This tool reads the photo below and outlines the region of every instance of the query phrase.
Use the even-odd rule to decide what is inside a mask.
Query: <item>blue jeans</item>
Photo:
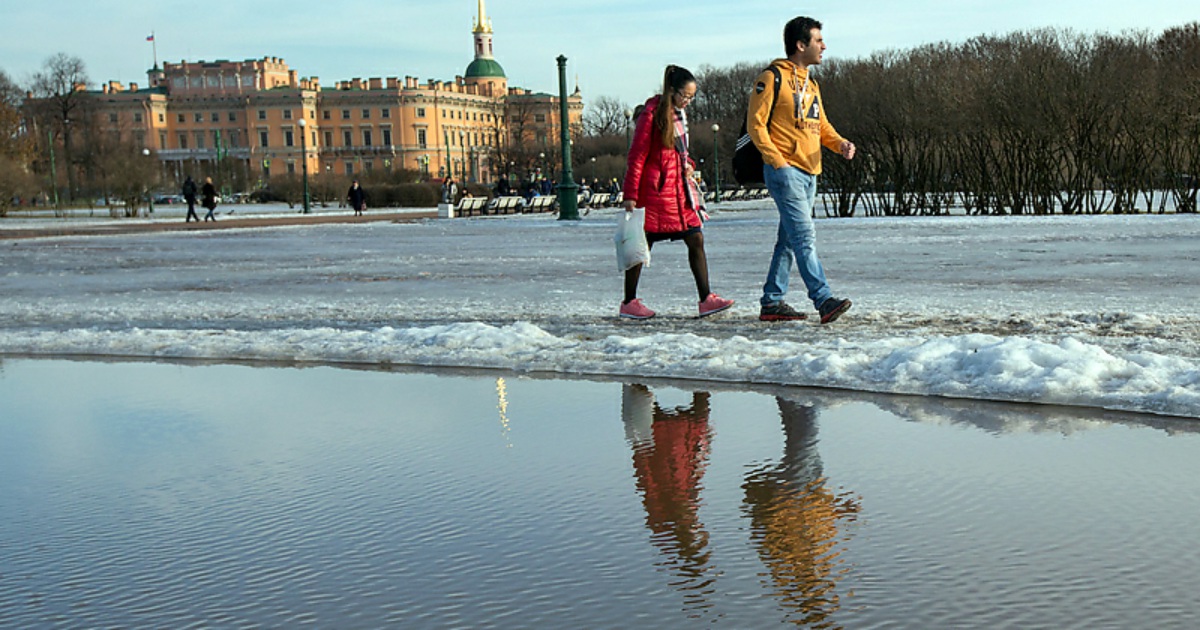
[[[833,294],[815,250],[815,229],[811,215],[816,192],[816,177],[793,166],[776,169],[769,164],[764,166],[764,181],[770,194],[775,201],[780,215],[777,239],[760,303],[764,306],[772,306],[782,301],[788,289],[790,270],[794,260],[807,289],[808,297],[816,308]]]

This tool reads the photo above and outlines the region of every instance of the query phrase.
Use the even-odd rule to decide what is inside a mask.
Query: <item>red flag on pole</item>
[[[154,35],[152,34],[146,37],[146,41],[154,41],[155,39]]]

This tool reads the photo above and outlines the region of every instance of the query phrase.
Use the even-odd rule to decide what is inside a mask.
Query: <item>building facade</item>
[[[373,171],[404,169],[431,178],[450,175],[465,181],[490,183],[502,175],[519,178],[558,151],[561,122],[560,97],[511,86],[493,54],[493,31],[482,0],[478,0],[479,15],[473,29],[474,59],[454,81],[420,80],[414,76],[344,80],[325,88],[317,78],[302,78],[282,58],[266,57],[256,60],[166,63],[149,71],[147,87],[110,82],[95,94],[98,122],[112,134],[131,134],[132,141],[156,154],[168,174],[205,171],[214,172],[221,163],[245,170],[253,181],[307,170],[310,175],[333,174],[354,176]],[[582,98],[577,86],[568,99],[568,123],[575,138],[582,118]]]

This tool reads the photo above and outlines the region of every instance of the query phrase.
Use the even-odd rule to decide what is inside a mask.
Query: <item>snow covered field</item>
[[[659,244],[638,294],[660,317],[642,323],[615,318],[622,289],[611,240],[618,211],[594,211],[579,222],[558,222],[552,215],[110,236],[66,237],[0,242],[0,353],[23,355],[106,355],[453,366],[822,386],[880,392],[1085,406],[1200,418],[1200,321],[1194,309],[1200,278],[1200,217],[1188,215],[896,218],[818,220],[818,248],[836,294],[854,299],[854,308],[835,324],[757,322],[758,300],[776,228],[776,214],[769,200],[719,206],[705,231],[713,290],[739,302],[729,313],[695,320],[696,300],[682,243]],[[789,303],[808,309],[799,275],[794,273]]]

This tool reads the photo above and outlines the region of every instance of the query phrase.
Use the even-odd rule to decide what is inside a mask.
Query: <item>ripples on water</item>
[[[407,628],[724,627],[1193,627],[1200,623],[1193,585],[1200,443],[1192,421],[1052,409],[777,388],[742,391],[675,383],[582,382],[488,375],[407,374],[348,370],[8,361],[0,372],[0,627],[403,627]]]

